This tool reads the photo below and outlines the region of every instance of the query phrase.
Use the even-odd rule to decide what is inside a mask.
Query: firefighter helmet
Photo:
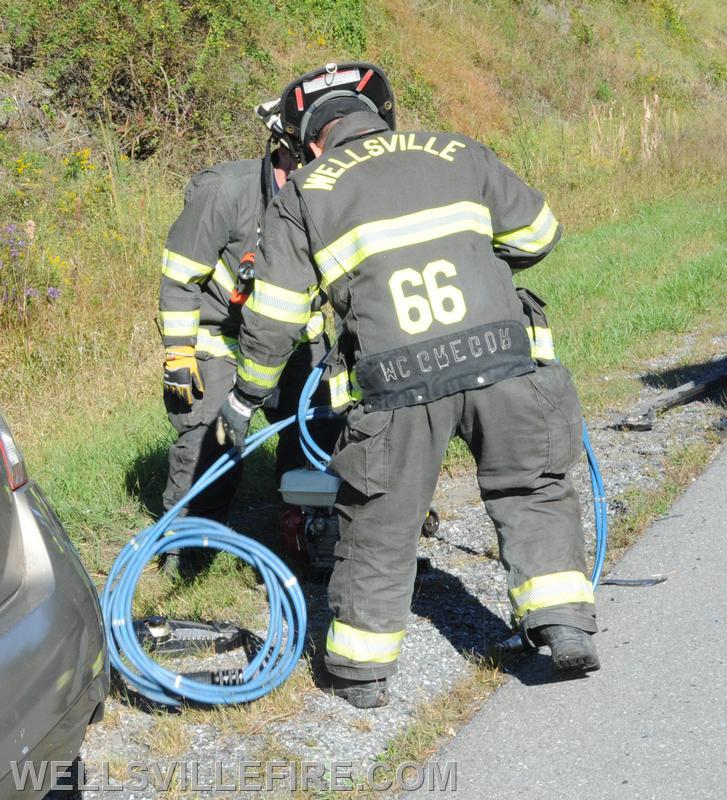
[[[394,95],[386,74],[377,66],[363,62],[348,62],[340,64],[332,63],[307,73],[290,83],[281,94],[279,107],[281,138],[303,163],[312,159],[307,145],[316,138],[324,126],[332,120],[360,110],[376,112],[392,130],[395,126]]]

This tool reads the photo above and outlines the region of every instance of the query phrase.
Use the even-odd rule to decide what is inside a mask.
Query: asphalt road
[[[727,447],[723,446],[715,462],[675,505],[668,517],[658,520],[618,564],[610,577],[629,578],[668,576],[667,582],[648,588],[601,587],[597,595],[601,631],[595,639],[603,665],[601,671],[577,680],[553,682],[546,652],[530,657],[474,718],[433,760],[457,762],[457,791],[441,794],[475,800],[648,800],[708,800],[727,797]],[[441,793],[421,791],[404,797],[432,797]]]

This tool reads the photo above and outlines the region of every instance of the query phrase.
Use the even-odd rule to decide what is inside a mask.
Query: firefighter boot
[[[549,625],[539,629],[539,635],[542,642],[550,647],[554,670],[558,673],[572,673],[594,671],[600,669],[600,663],[590,634],[578,628],[564,625]]]
[[[333,675],[330,693],[345,700],[356,708],[367,709],[382,707],[389,703],[389,697],[386,684],[386,678],[369,681],[358,681]]]

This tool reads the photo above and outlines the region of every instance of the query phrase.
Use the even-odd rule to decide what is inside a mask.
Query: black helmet
[[[381,117],[392,130],[395,126],[394,99],[392,90],[386,74],[377,66],[363,62],[351,62],[340,64],[332,63],[307,73],[290,83],[281,94],[279,106],[281,134],[280,138],[304,163],[311,159],[307,145],[316,139],[323,127],[332,120],[357,111],[373,111]]]

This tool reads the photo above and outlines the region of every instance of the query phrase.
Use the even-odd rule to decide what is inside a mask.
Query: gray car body
[[[17,788],[12,762],[16,762],[16,773],[23,774],[23,762],[32,761],[38,774],[44,761],[72,761],[78,754],[88,724],[103,717],[103,706],[109,687],[109,668],[101,615],[96,589],[63,527],[37,484],[31,481],[12,492],[0,464],[0,799],[42,796],[49,787],[52,772],[48,764],[42,787],[34,788],[30,779],[24,792]]]

